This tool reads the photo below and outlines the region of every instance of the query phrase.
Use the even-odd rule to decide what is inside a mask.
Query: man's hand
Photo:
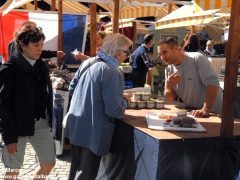
[[[176,72],[168,76],[168,78],[165,85],[166,85],[164,90],[164,94],[166,97],[168,101],[173,101],[175,100],[177,96],[173,89],[173,85],[174,86],[179,83],[181,79],[180,75]]]
[[[13,143],[6,146],[6,147],[9,154],[15,154],[17,151],[17,143]]]
[[[198,110],[194,110],[190,113],[195,117],[207,117],[209,116],[209,112],[210,112],[215,102],[216,96],[218,92],[219,88],[218,86],[210,85],[209,85],[207,89],[207,94],[205,100],[205,101],[202,108]]]
[[[166,86],[167,84],[167,88],[173,88],[173,86],[174,86],[180,82],[181,78],[178,72],[176,72],[172,74],[168,77],[167,82]]]
[[[191,111],[191,115],[195,117],[208,117],[209,115],[209,111],[205,108],[201,108],[203,109],[193,110]]]

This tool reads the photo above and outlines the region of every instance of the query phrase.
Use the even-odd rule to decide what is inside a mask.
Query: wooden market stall
[[[236,100],[237,65],[240,55],[240,22],[237,17],[240,17],[240,0],[232,0],[231,18],[230,22],[226,61],[226,74],[224,86],[224,90],[223,113],[221,117],[212,114],[209,118],[198,120],[206,126],[207,134],[168,132],[161,132],[154,130],[149,130],[145,121],[145,110],[127,110],[122,122],[118,123],[123,127],[123,130],[129,130],[130,134],[121,131],[124,138],[118,141],[117,147],[120,148],[113,152],[113,155],[119,155],[119,149],[128,152],[129,148],[131,153],[129,158],[124,165],[133,169],[133,176],[138,178],[138,180],[153,179],[194,179],[208,176],[212,179],[231,179],[239,170],[235,165],[238,161],[239,150],[238,148],[240,132],[239,131],[239,122],[234,122],[234,108],[232,108]],[[120,0],[114,0],[114,9],[113,32],[118,32],[119,26]],[[176,110],[179,106],[175,104],[167,104],[165,109],[161,112]],[[211,7],[208,0],[196,0],[196,3],[203,4],[203,6],[209,8]],[[138,2],[144,2],[155,3],[160,1],[154,0],[138,0]],[[220,0],[215,0],[217,5],[212,9],[215,9],[221,5]],[[95,4],[92,7],[92,16],[95,16]],[[225,4],[229,5],[230,0],[222,0]],[[159,2],[169,2],[173,3],[176,1],[164,0]],[[97,1],[91,0],[87,0],[83,2],[89,2],[96,3]],[[59,0],[60,5],[65,0]],[[205,16],[206,19],[214,17]],[[61,11],[61,7],[57,8]],[[199,21],[204,21],[204,18]],[[198,164],[203,162],[205,164]],[[168,160],[174,159],[175,161]],[[128,163],[133,162],[134,164]]]
[[[232,133],[240,130],[236,121],[234,124],[234,111],[233,104],[235,104],[236,98],[237,65],[238,65],[240,45],[240,23],[237,19],[240,15],[240,1],[236,0],[232,0],[232,4],[231,17],[227,50],[226,75],[225,79],[224,92],[223,113],[221,119],[218,117],[218,125],[216,128],[215,120],[208,122],[213,124],[213,131],[217,132],[213,137],[208,135],[205,138],[195,139],[195,134],[183,133],[184,137],[181,137],[180,133],[171,133],[168,135],[178,136],[173,139],[179,138],[183,140],[177,143],[170,141],[168,137],[159,136],[159,132],[146,129],[146,124],[144,114],[141,110],[127,111],[124,120],[131,126],[121,126],[126,128],[125,131],[130,130],[127,136],[122,135],[131,142],[125,142],[127,145],[125,150],[129,152],[128,146],[135,148],[132,155],[127,158],[126,168],[131,171],[131,166],[137,166],[135,176],[138,179],[233,179],[239,174],[239,166],[237,169],[236,165],[239,161],[239,151],[238,147],[239,141],[239,134]],[[212,156],[203,149],[207,146],[208,151],[211,149],[210,144],[215,143],[220,147],[218,150],[214,148],[212,149],[214,153]],[[203,160],[195,159],[196,156],[201,156],[205,153],[209,155],[209,162],[216,162],[212,164],[208,163],[207,157]],[[204,161],[207,163],[200,167],[194,167],[199,163]],[[137,164],[133,165],[132,156],[137,158]],[[193,138],[188,145],[187,138],[192,136]],[[232,155],[231,153],[227,155],[228,148],[232,149]],[[207,171],[210,167],[214,167],[215,171]],[[162,142],[155,139],[156,136],[162,139]],[[220,1],[216,0],[216,5],[221,5]],[[183,157],[182,161],[173,157]],[[205,3],[210,4],[211,1],[203,0]],[[217,138],[211,142],[210,141],[211,137]],[[197,154],[192,154],[194,148]],[[174,159],[175,161],[169,162],[170,159]],[[230,1],[222,1],[226,4]],[[219,144],[216,142],[220,139]],[[191,159],[194,161],[192,165]],[[173,143],[177,146],[172,146]],[[198,147],[199,143],[202,146]],[[153,173],[152,169],[156,170]],[[166,109],[173,109],[169,107]]]

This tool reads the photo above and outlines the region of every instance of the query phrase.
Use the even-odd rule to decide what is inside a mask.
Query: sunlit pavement
[[[35,158],[35,153],[31,145],[29,144],[27,144],[26,151],[24,159],[24,164],[21,170],[20,171],[20,175],[19,179],[24,180],[29,180],[33,178],[34,174],[34,172],[38,169],[38,165],[36,157]],[[69,164],[70,157],[69,152],[65,151],[63,154],[63,155],[57,157],[56,160],[56,164],[54,168],[51,172],[49,176],[46,178],[49,180],[67,180],[68,175],[70,166],[70,162]],[[1,161],[0,164],[0,179],[3,179],[5,171],[5,169]],[[46,152],[47,154],[47,149]]]

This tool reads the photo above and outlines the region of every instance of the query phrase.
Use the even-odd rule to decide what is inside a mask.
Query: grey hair
[[[133,44],[131,40],[125,36],[119,33],[115,33],[113,34],[109,34],[104,38],[102,48],[101,46],[101,50],[105,51],[108,54],[114,57],[116,57],[117,52],[118,50],[122,50],[123,47],[129,46],[129,48]]]

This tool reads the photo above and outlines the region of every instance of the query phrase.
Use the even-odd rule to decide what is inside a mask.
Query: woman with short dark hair
[[[9,63],[2,65],[0,72],[1,72],[0,91],[0,127],[2,131],[2,137],[6,147],[3,150],[3,161],[4,165],[7,169],[5,179],[13,179],[14,176],[18,178],[19,170],[23,164],[26,145],[27,141],[32,145],[37,155],[40,167],[36,175],[42,179],[48,175],[55,164],[55,154],[54,141],[50,132],[50,128],[52,123],[52,88],[47,65],[40,57],[42,50],[45,38],[41,28],[30,26],[17,32],[15,36],[16,47],[13,52]]]

